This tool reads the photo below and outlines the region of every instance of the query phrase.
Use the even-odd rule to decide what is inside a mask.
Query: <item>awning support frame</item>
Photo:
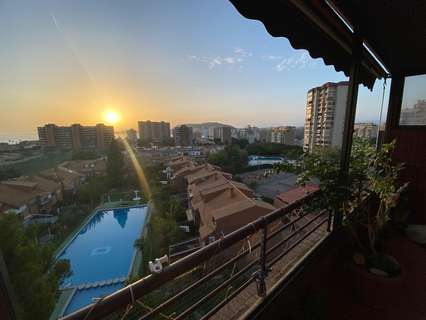
[[[353,139],[353,131],[355,119],[359,84],[359,77],[362,55],[363,41],[359,32],[355,29],[352,53],[352,60],[350,72],[346,109],[344,121],[344,127],[340,163],[340,177],[342,184],[346,187],[348,183],[348,177],[350,162],[350,158]],[[334,214],[334,228],[338,229],[342,224],[343,217],[342,212]]]

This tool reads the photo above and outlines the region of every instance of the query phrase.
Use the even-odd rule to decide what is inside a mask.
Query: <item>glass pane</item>
[[[415,125],[426,125],[426,75],[421,75],[417,76],[405,77],[405,83],[402,104],[402,106],[399,124],[402,125],[414,126]]]

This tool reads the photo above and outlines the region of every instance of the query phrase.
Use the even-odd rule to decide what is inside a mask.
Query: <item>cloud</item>
[[[263,56],[263,59],[268,60],[282,60],[283,58],[283,56],[267,55]]]
[[[251,57],[253,54],[241,48],[235,47],[232,54],[225,56],[214,56],[216,57],[208,56],[202,56],[192,55],[188,56],[188,59],[194,61],[205,64],[207,65],[209,69],[213,69],[219,66],[226,65],[231,66],[243,63],[247,57]]]
[[[234,54],[238,55],[236,56],[245,57],[250,57],[254,55],[252,53],[245,50],[239,47],[235,47],[234,50]]]
[[[187,56],[190,60],[207,65],[210,70],[221,66],[226,66],[234,68],[241,69],[244,62],[250,57],[255,56],[251,52],[239,47],[235,47],[230,55],[222,56],[199,56],[193,55]],[[270,61],[275,63],[275,70],[279,72],[297,69],[303,69],[313,67],[317,65],[317,61],[316,61],[310,57],[307,51],[301,51],[294,55],[288,57],[277,55],[271,55],[257,56],[256,59],[262,59],[266,61]]]
[[[282,71],[286,71],[294,69],[302,69],[315,66],[317,62],[311,58],[307,52],[305,51],[306,52],[302,52],[298,55],[286,58],[282,58],[280,62],[275,66],[275,69],[280,72]],[[272,60],[277,60],[278,57],[272,56],[268,56],[270,57],[274,57],[274,59],[269,59]]]

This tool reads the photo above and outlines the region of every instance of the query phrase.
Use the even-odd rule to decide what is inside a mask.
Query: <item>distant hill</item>
[[[230,125],[224,124],[217,122],[207,122],[203,123],[193,123],[183,124],[189,127],[195,128],[198,129],[216,127],[229,127],[234,128]]]

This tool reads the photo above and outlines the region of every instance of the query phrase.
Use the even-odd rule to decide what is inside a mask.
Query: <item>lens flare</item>
[[[124,145],[126,150],[129,155],[132,164],[135,170],[138,177],[138,179],[141,191],[146,197],[146,198],[150,200],[152,198],[152,194],[149,185],[142,168],[132,148],[129,144],[127,140],[127,139],[120,138]]]

